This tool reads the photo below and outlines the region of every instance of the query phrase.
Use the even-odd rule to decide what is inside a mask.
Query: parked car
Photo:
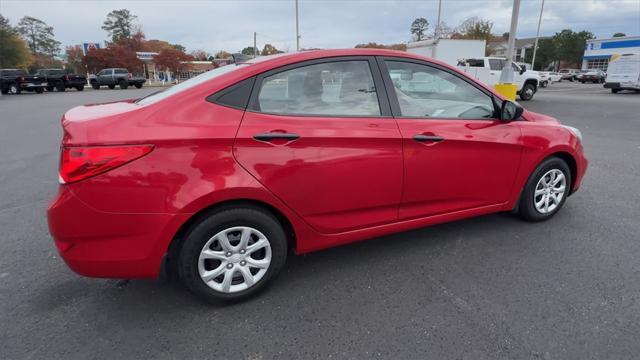
[[[107,86],[113,90],[117,84],[122,89],[126,89],[130,86],[134,86],[141,89],[146,80],[144,77],[132,75],[127,69],[121,68],[111,68],[109,69],[103,69],[95,75],[91,75],[89,79],[92,88],[97,90],[102,86]]]
[[[548,116],[528,111],[452,66],[416,54],[379,49],[317,50],[267,57],[217,68],[146,98],[71,108],[64,116],[58,192],[48,208],[48,224],[59,253],[72,270],[86,276],[132,279],[176,275],[192,291],[208,301],[232,301],[246,298],[263,289],[281,270],[290,251],[301,254],[388,234],[489,213],[515,211],[528,221],[544,221],[557,214],[569,196],[578,190],[587,167],[580,131]]]
[[[553,72],[539,72],[540,78],[540,87],[546,88],[545,87],[554,82],[560,82],[562,81],[562,77],[557,73]]]
[[[568,80],[572,82],[576,80],[576,76],[580,73],[580,70],[576,69],[560,69],[559,72],[560,75],[562,80]]]
[[[69,88],[74,88],[79,91],[83,91],[87,80],[86,76],[77,74],[69,73],[64,69],[41,69],[36,71],[36,75],[44,77],[47,83],[46,87],[47,91],[52,91],[55,89],[62,92]]]
[[[496,57],[483,57],[485,58],[467,59],[461,60],[458,65],[458,68],[477,80],[478,80],[489,86],[493,86],[499,82],[502,70],[507,59]],[[518,87],[517,93],[523,101],[531,100],[537,92],[540,80],[540,76],[537,71],[527,70],[525,66],[512,62],[514,73],[514,82]]]
[[[622,90],[631,90],[640,91],[640,54],[626,54],[612,59],[609,64],[607,74],[605,81],[604,87],[611,89],[611,93],[616,93]]]
[[[18,69],[0,69],[0,90],[2,94],[19,94],[23,91],[33,91],[37,93],[43,93],[46,84],[45,79],[37,75],[29,75],[26,71]]]
[[[606,74],[601,70],[588,70],[578,76],[578,80],[582,83],[590,82],[595,83],[604,83],[605,81]]]

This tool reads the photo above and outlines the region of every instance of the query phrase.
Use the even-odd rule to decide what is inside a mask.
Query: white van
[[[604,87],[611,89],[611,93],[616,93],[621,90],[631,90],[640,91],[640,54],[627,54],[617,57],[614,56],[609,63],[606,77]]]

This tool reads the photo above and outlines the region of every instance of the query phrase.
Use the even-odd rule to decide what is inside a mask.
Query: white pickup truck
[[[458,62],[458,68],[474,78],[490,86],[494,86],[495,84],[499,83],[501,72],[506,60],[504,58],[492,57],[482,57],[484,58],[465,59]],[[518,87],[518,94],[521,100],[526,101],[531,100],[537,91],[540,81],[540,74],[536,71],[529,70],[512,62],[514,73],[514,82]]]

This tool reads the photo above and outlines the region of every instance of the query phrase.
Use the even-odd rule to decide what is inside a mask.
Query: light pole
[[[439,0],[438,11],[437,23],[436,24],[435,32],[434,36],[436,40],[439,39],[440,31],[441,14],[442,0]]]
[[[532,65],[532,70],[535,70],[535,62],[537,49],[538,45],[541,22],[543,13],[544,5],[545,0],[542,0],[542,2],[539,19],[536,36],[535,40],[533,53],[532,62],[531,67]]]
[[[512,65],[515,40],[520,4],[520,0],[513,0],[513,5],[507,52],[507,58],[501,73],[499,84],[495,86],[498,91],[507,98],[511,100],[515,100],[517,89],[517,87],[514,83],[514,73]]]
[[[300,38],[299,31],[299,17],[298,4],[298,0],[295,0],[295,12],[296,32],[296,51],[300,51],[300,46],[299,42]]]
[[[520,4],[520,0],[514,0],[513,3],[512,15],[508,43],[507,54],[507,58],[501,74],[500,82],[504,84],[507,83],[513,83],[514,76],[513,71],[512,65],[516,31],[517,31],[517,26],[519,11]]]

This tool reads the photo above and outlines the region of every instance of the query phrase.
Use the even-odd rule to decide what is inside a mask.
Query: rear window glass
[[[199,75],[160,92],[148,96],[137,101],[138,104],[143,105],[149,105],[165,99],[175,94],[182,92],[222,75],[238,69],[244,65],[234,65],[232,64],[213,69]]]

